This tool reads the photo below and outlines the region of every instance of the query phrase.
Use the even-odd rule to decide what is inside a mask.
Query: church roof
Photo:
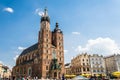
[[[33,45],[24,50],[23,51],[20,55],[21,56],[29,53],[30,52],[35,50],[38,49],[38,43],[37,43]]]

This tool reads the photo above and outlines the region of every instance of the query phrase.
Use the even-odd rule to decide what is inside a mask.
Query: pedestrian
[[[94,80],[92,75],[89,80]]]
[[[36,75],[36,80],[38,80],[38,77]]]
[[[62,80],[66,80],[64,78],[64,73],[62,76]]]

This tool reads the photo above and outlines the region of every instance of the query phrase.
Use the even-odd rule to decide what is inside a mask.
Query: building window
[[[48,44],[47,43],[47,48],[49,48]]]
[[[61,55],[61,52],[58,53]]]
[[[59,43],[59,47],[61,44],[62,43]]]
[[[103,72],[103,70],[100,71]]]
[[[49,75],[48,72],[46,72],[46,76],[48,79]]]
[[[83,60],[84,62],[84,59]]]
[[[29,56],[29,61],[30,59],[30,54]]]
[[[86,71],[84,67],[83,70],[84,71]]]
[[[31,54],[30,59],[32,59],[32,55]]]
[[[30,68],[28,68],[28,74],[30,77],[32,73],[32,69]]]
[[[57,72],[54,72],[54,77],[57,77]]]
[[[48,70],[48,66],[46,66],[46,70]]]
[[[89,65],[89,63],[86,64]]]
[[[48,55],[47,54],[46,59],[48,59]]]
[[[96,72],[96,70],[93,70],[93,72]]]
[[[96,71],[99,72],[99,70]]]
[[[59,35],[59,41],[61,37]]]
[[[87,71],[89,71],[89,68],[87,68]]]
[[[82,64],[85,65],[85,63]]]
[[[81,68],[79,68],[79,72],[81,72]]]
[[[22,68],[20,68],[20,74],[22,74]]]
[[[48,37],[48,34],[45,35]]]
[[[48,42],[48,39],[46,39],[46,42]]]
[[[88,59],[87,60],[88,62]]]
[[[99,64],[99,62],[96,62],[96,64]]]
[[[61,62],[61,58],[60,56],[60,60]]]
[[[26,73],[26,69],[24,67],[24,75]]]
[[[45,53],[48,53],[48,50],[46,50]]]

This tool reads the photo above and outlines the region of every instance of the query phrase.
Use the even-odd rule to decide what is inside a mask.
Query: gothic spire
[[[58,32],[62,33],[61,28],[60,30],[59,26],[57,21],[55,27],[54,32]]]
[[[54,28],[59,29],[59,26],[57,21],[56,23],[56,27]]]
[[[48,16],[48,11],[46,7],[44,10],[44,15],[47,16]]]
[[[41,22],[44,21],[50,22],[50,17],[48,15],[48,11],[46,7],[44,10],[44,14],[41,18]]]

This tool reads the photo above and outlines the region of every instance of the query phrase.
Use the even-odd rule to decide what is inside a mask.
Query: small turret
[[[58,32],[62,33],[61,29],[59,29],[59,26],[57,21],[56,23],[55,27],[56,26],[54,30],[54,32]]]

